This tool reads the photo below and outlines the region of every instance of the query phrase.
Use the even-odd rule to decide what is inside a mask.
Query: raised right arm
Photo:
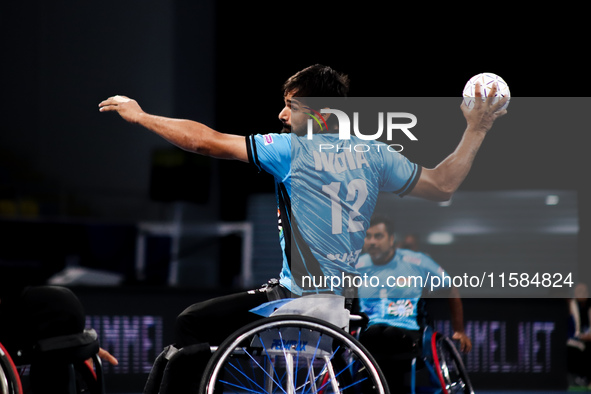
[[[486,100],[482,100],[480,85],[476,84],[476,98],[474,108],[470,109],[463,102],[461,107],[467,122],[467,126],[460,142],[453,152],[434,168],[430,169],[424,168],[416,185],[409,195],[436,201],[445,201],[449,200],[465,179],[471,168],[477,153],[483,142],[486,135],[497,118],[506,114],[507,110],[502,108],[508,98],[494,102],[493,98],[498,88],[496,84],[491,90]]]

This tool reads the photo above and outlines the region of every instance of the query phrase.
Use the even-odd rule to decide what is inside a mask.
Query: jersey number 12
[[[354,219],[361,215],[359,211],[368,197],[367,185],[364,179],[354,179],[346,185],[347,194],[345,199],[348,203],[352,202],[348,216],[348,232],[356,232],[364,230],[362,222]],[[341,188],[341,182],[334,182],[322,186],[322,191],[330,197],[331,203],[332,234],[341,234],[343,231],[343,206],[339,197],[339,192]]]

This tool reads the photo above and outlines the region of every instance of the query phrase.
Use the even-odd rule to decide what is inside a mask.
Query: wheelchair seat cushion
[[[310,295],[294,299],[281,305],[277,310],[270,314],[270,316],[287,315],[299,315],[317,318],[328,322],[338,327],[347,329],[349,324],[350,312],[345,307],[345,297],[331,294],[324,294],[320,295]]]

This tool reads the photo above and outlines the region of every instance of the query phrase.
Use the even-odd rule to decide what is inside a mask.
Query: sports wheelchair
[[[318,393],[327,394],[337,393],[366,394],[372,393],[389,394],[386,380],[376,360],[354,336],[349,333],[350,323],[362,320],[361,316],[351,315],[345,307],[345,297],[331,295],[321,295],[271,302],[264,305],[260,314],[267,317],[244,327],[230,336],[218,347],[212,347],[213,354],[204,372],[200,388],[201,394],[234,393],[273,393],[296,394]],[[473,393],[457,351],[453,353],[453,344],[442,336],[433,332],[431,339],[433,352],[427,353],[421,362],[433,362],[437,366],[432,371],[441,390],[432,393]],[[414,369],[418,360],[413,360]]]
[[[40,340],[31,350],[20,350],[12,357],[0,342],[0,394],[21,394],[25,393],[19,372],[24,366],[42,359],[48,362],[63,363],[68,366],[69,378],[69,390],[67,394],[87,393],[92,394],[104,394],[104,384],[101,361],[98,356],[99,346],[98,336],[94,329],[86,329],[82,333],[62,336]],[[47,392],[51,392],[51,388],[47,388]]]

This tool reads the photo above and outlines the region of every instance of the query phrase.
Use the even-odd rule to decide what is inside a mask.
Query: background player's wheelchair
[[[386,375],[392,387],[388,389],[413,394],[473,394],[474,390],[461,356],[454,343],[451,339],[433,329],[427,299],[421,298],[418,303],[418,323],[421,329],[417,331],[381,325],[367,327],[368,320],[364,313],[364,321],[356,325],[352,333],[357,338],[361,338],[361,342],[370,350]],[[362,333],[371,335],[363,336]]]
[[[370,326],[369,330],[365,332],[365,325],[359,325],[353,333],[366,347],[373,355],[379,364],[389,383],[389,389],[412,394],[454,394],[458,393],[473,394],[474,391],[461,357],[452,340],[426,325],[422,329],[417,331],[382,325]]]
[[[272,311],[278,303],[287,302],[271,313],[261,313],[269,317],[245,326],[226,339],[214,352],[204,373],[200,392],[208,394],[229,392],[244,393],[269,393],[300,394],[309,393],[356,393],[363,394],[376,393],[385,394],[389,393],[385,380],[375,360],[356,339],[347,332],[349,324],[349,312],[344,306],[344,298],[339,296],[309,296],[290,300],[283,300],[266,304]]]
[[[445,394],[454,394],[458,393],[473,394],[474,391],[461,357],[453,342],[447,337],[433,330],[428,326],[423,329],[421,356],[412,359],[411,363],[410,384],[411,394],[420,393]],[[417,386],[417,365],[423,365],[428,373],[428,380],[431,384],[428,386]]]
[[[104,394],[104,385],[101,360],[98,356],[99,346],[98,336],[94,329],[86,329],[82,333],[49,338],[38,341],[33,349],[19,351],[11,357],[0,342],[0,394],[20,394],[25,393],[19,373],[19,369],[26,365],[43,359],[47,362],[62,363],[67,366],[69,375],[69,390],[67,394],[87,393],[92,394]],[[51,387],[47,387],[47,392],[52,392]]]

